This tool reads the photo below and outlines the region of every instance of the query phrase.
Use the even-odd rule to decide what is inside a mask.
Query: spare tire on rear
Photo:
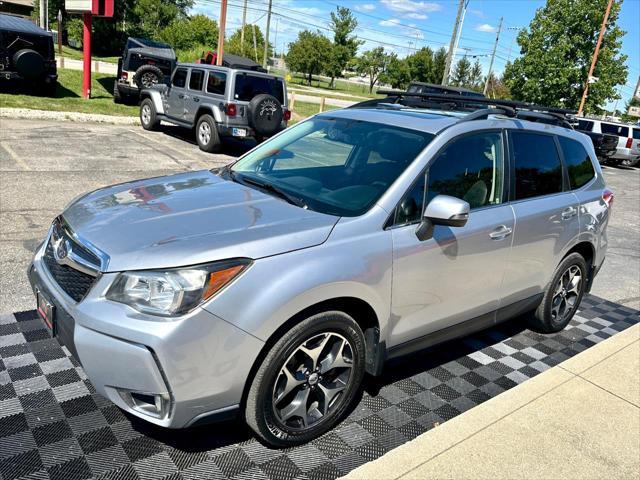
[[[162,71],[157,67],[153,65],[144,65],[137,69],[132,80],[139,89],[150,88],[154,85],[164,82],[164,75]]]
[[[22,49],[13,54],[13,63],[18,73],[25,79],[35,79],[42,76],[44,74],[45,70],[44,60],[41,54],[34,50],[30,49]]]
[[[284,114],[281,103],[276,98],[271,95],[265,94],[259,94],[250,101],[248,108],[249,114],[249,124],[255,131],[257,136],[272,136],[280,130]]]

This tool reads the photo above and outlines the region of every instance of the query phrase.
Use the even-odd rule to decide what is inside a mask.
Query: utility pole
[[[448,79],[452,61],[453,53],[456,44],[456,40],[458,36],[458,32],[461,26],[461,20],[463,12],[466,7],[465,0],[459,0],[459,3],[454,27],[447,55],[444,72],[443,71],[442,85],[448,85]]]
[[[62,13],[60,9],[58,12],[57,18],[58,26],[57,25],[58,33],[57,37],[58,41],[58,52],[61,57],[62,55],[62,42],[63,22]],[[63,61],[62,59],[61,62]]]
[[[503,21],[503,17],[501,17],[497,31],[497,33],[491,58],[488,72],[483,92],[486,96],[488,89],[490,78],[492,73],[492,69],[495,57],[497,47],[501,31]]]
[[[277,17],[276,20],[276,28],[274,42],[274,46],[275,50],[274,53],[274,57],[277,57],[277,42],[279,26],[279,17]]]
[[[612,6],[613,0],[609,0],[607,6],[604,16],[591,64],[587,78],[578,111],[578,116],[582,116],[585,102],[588,94],[589,84],[591,81],[596,64],[598,55],[608,19],[610,11]]]
[[[39,3],[39,26],[44,29],[45,29],[45,25],[46,11],[47,13],[46,6],[46,0],[40,0]]]
[[[226,23],[227,5],[227,0],[221,0],[220,16],[219,27],[219,36],[218,41],[216,61],[216,65],[220,66],[222,65],[224,50],[224,44]]]
[[[263,68],[267,68],[267,61],[269,41],[269,35],[271,15],[272,5],[272,0],[269,0],[267,19],[266,32],[264,49],[263,56]]]
[[[241,55],[244,55],[244,47],[245,27],[246,23],[247,5],[247,0],[244,0],[243,13],[242,19],[241,36]]]

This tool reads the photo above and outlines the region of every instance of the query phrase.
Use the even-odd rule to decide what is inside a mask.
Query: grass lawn
[[[0,93],[0,107],[22,108],[57,111],[68,111],[125,116],[138,116],[138,107],[118,104],[114,103],[112,94],[115,77],[111,75],[92,73],[92,92],[90,100],[84,100],[81,95],[82,89],[82,70],[58,69],[58,86],[55,98],[40,96],[32,92],[23,91],[14,93]]]
[[[369,94],[368,84],[361,84],[340,80],[335,80],[335,88],[329,88],[329,78],[315,76],[310,86],[327,90],[327,97],[331,97],[331,92],[337,92],[355,95],[362,97],[374,98],[378,98],[381,96],[374,93]],[[292,78],[288,83],[290,85],[297,85],[308,86],[307,78],[299,74],[290,74]],[[273,73],[287,77],[285,71],[272,70]],[[378,86],[374,87],[374,92],[380,88]],[[319,93],[315,92],[314,95],[320,95]],[[339,98],[346,98],[344,97],[336,97]]]
[[[62,51],[62,56],[66,58],[81,60],[83,59],[83,51],[64,45],[63,44]],[[112,63],[117,63],[119,57],[115,56],[102,56],[96,55],[92,53],[92,61],[95,60]],[[60,56],[58,53],[57,43],[54,48],[56,56]]]
[[[315,114],[319,113],[319,109],[320,105],[318,104],[304,102],[300,102],[296,100],[294,105],[292,121],[291,120],[290,124],[296,123],[296,122]],[[325,111],[338,109],[340,107],[325,105]]]

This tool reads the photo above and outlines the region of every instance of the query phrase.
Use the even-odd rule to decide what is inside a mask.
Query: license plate
[[[55,308],[40,291],[36,291],[37,312],[44,321],[47,326],[51,331],[54,336],[55,334]]]
[[[247,130],[243,128],[232,128],[232,135],[235,136],[242,137],[246,137],[247,135]]]

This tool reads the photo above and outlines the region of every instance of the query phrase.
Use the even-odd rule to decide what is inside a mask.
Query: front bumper
[[[237,409],[253,364],[264,343],[216,316],[200,308],[178,319],[167,320],[142,314],[125,305],[105,300],[104,295],[117,273],[106,273],[101,275],[83,300],[77,303],[62,291],[48,271],[42,259],[43,251],[40,247],[28,272],[33,290],[42,292],[55,307],[56,325],[59,339],[79,361],[97,391],[127,412],[163,427],[180,428],[201,423],[206,419],[226,418]],[[130,392],[161,397],[166,402],[161,415],[153,416],[132,405]]]

